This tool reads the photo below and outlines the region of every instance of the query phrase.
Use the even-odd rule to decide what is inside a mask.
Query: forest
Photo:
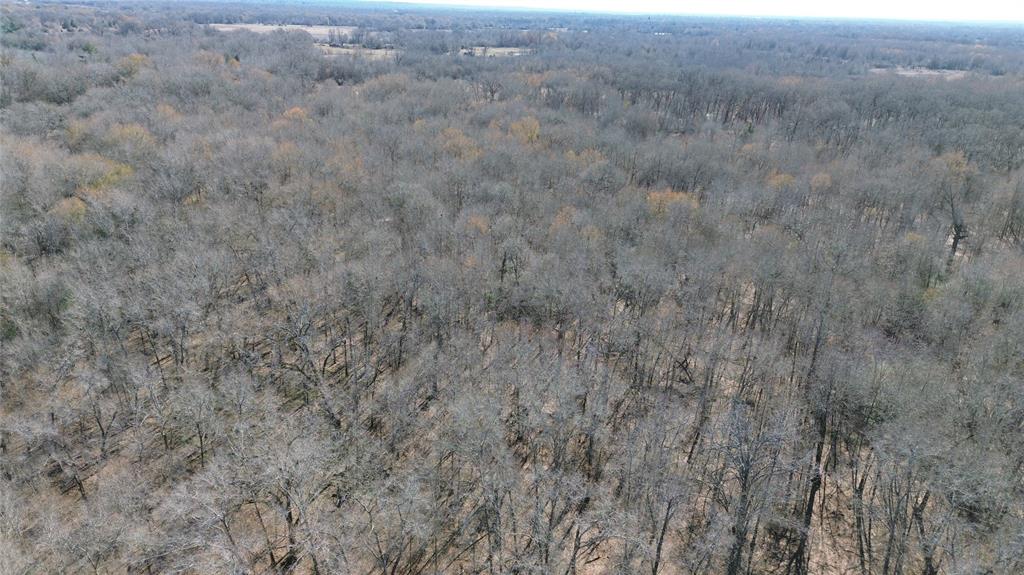
[[[0,574],[705,575],[1011,575],[1024,573],[1024,27],[1007,25],[619,16],[305,3],[31,0],[0,5]]]

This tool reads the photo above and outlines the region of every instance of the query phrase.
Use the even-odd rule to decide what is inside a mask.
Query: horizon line
[[[312,0],[313,4],[358,4],[373,6],[418,9],[439,9],[487,12],[488,11],[551,14],[585,15],[627,17],[707,18],[767,20],[791,20],[825,22],[907,23],[976,25],[1011,25],[1024,26],[1024,14],[1020,19],[980,18],[913,17],[835,14],[830,15],[774,13],[734,12],[634,10],[621,10],[605,8],[588,9],[561,6],[545,7],[523,4],[523,0],[499,0],[495,3],[476,2],[469,0]],[[275,4],[274,0],[249,0],[261,3]]]

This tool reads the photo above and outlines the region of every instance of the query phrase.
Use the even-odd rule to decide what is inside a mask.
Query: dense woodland
[[[0,573],[451,574],[994,574],[1024,573],[1024,28],[995,26],[668,18],[174,2],[64,4],[7,2],[0,15]],[[303,30],[221,32],[215,23],[334,26],[326,43]]]

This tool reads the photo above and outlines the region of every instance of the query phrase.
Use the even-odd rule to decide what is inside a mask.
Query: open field
[[[879,75],[892,74],[905,77],[918,78],[933,78],[949,80],[959,80],[967,77],[968,71],[958,70],[933,69],[918,67],[914,68],[900,67],[894,68],[870,68],[870,73]]]
[[[532,51],[528,48],[516,47],[497,47],[475,46],[470,48],[464,48],[459,51],[460,55],[480,57],[513,57],[528,54]]]
[[[352,56],[377,60],[390,58],[400,54],[400,50],[381,48],[367,48],[355,45],[339,46],[332,46],[325,44],[317,44],[317,47],[321,50],[324,55],[331,57],[348,56]]]
[[[264,24],[233,24],[215,23],[209,25],[218,30],[226,32],[245,30],[257,33],[269,33],[278,30],[300,30],[308,33],[319,41],[326,41],[332,31],[341,34],[350,34],[356,31],[359,27],[348,26],[299,25],[295,24],[272,25]]]

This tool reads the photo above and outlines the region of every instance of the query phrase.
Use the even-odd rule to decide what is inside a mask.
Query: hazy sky
[[[712,0],[470,0],[401,0],[414,3],[465,5],[488,7],[507,7],[629,13],[649,13],[805,17],[865,18],[964,21],[1001,21],[1024,22],[1024,0]]]

